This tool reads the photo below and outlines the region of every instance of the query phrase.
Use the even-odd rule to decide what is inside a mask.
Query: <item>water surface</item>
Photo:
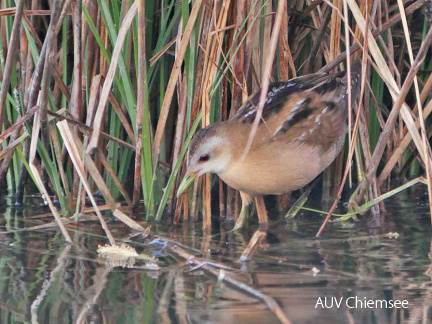
[[[358,222],[330,223],[319,240],[315,235],[323,219],[322,215],[302,211],[293,221],[281,218],[270,225],[266,239],[250,261],[240,262],[239,257],[257,226],[252,225],[239,233],[224,230],[222,225],[213,227],[212,236],[204,236],[199,224],[168,225],[152,224],[151,233],[181,243],[184,249],[194,255],[220,263],[229,268],[224,270],[226,274],[273,298],[292,323],[429,323],[432,317],[431,248],[431,233],[430,218],[423,191],[408,197],[402,195],[386,203],[387,214],[379,219],[378,228],[365,216]],[[137,260],[133,268],[109,267],[97,254],[98,245],[108,243],[101,228],[95,220],[67,227],[76,245],[65,244],[61,233],[55,228],[23,230],[52,221],[47,209],[39,207],[39,199],[27,198],[25,208],[14,208],[11,199],[0,200],[0,232],[0,323],[280,323],[272,312],[263,302],[224,282],[200,268],[191,267],[185,260],[159,245],[149,245],[149,240],[139,236],[131,237],[131,231],[118,222],[110,221],[109,226],[115,238],[128,242],[140,253],[155,257],[160,270],[146,270],[144,260]],[[406,308],[389,307],[391,301],[406,302]]]

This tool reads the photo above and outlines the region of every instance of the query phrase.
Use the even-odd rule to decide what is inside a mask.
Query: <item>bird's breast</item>
[[[336,149],[332,148],[324,152],[320,147],[305,144],[293,143],[283,144],[274,143],[257,151],[250,151],[244,160],[239,159],[235,161],[227,168],[223,172],[218,174],[223,181],[233,188],[247,193],[252,195],[265,194],[280,194],[293,191],[304,186],[310,182],[324,170],[333,161],[337,154]]]

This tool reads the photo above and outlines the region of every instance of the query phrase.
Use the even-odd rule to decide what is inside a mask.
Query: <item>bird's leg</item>
[[[237,219],[234,227],[233,230],[237,230],[243,227],[246,214],[247,207],[250,203],[252,201],[252,197],[248,194],[244,193],[245,192],[240,191],[241,201],[242,199],[242,205],[240,213],[238,218]]]
[[[259,222],[262,225],[268,225],[268,217],[265,205],[264,200],[262,195],[258,195],[260,196],[255,197],[256,207],[257,207],[257,211]]]

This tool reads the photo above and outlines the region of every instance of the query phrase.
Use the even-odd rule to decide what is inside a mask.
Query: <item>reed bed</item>
[[[136,230],[145,231],[130,215],[138,216],[143,202],[146,215],[160,221],[165,214],[176,222],[203,216],[203,227],[211,228],[211,184],[219,181],[219,217],[234,219],[239,211],[239,195],[213,176],[207,174],[196,182],[191,192],[177,199],[174,193],[185,170],[184,159],[187,147],[196,130],[218,120],[227,120],[248,96],[273,81],[283,80],[318,71],[327,72],[346,68],[355,59],[362,59],[363,75],[361,100],[350,113],[350,130],[345,152],[325,174],[322,183],[324,196],[336,200],[326,220],[331,216],[344,188],[351,193],[347,217],[370,210],[375,214],[385,209],[384,198],[419,182],[423,183],[431,198],[431,112],[432,60],[430,54],[432,31],[430,24],[432,5],[427,0],[374,0],[366,1],[344,0],[324,1],[320,0],[274,1],[259,0],[191,1],[111,1],[103,0],[69,1],[4,0],[1,4],[0,62],[1,66],[0,117],[0,194],[13,194],[18,205],[23,203],[26,192],[37,188],[50,208],[66,239],[72,241],[64,225],[65,219],[86,211],[86,202],[91,203],[111,243],[115,243],[94,196],[95,190],[100,193],[114,216]],[[288,205],[289,198],[287,194],[278,199],[281,210]]]

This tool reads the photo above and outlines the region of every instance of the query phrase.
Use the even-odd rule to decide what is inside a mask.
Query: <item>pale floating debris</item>
[[[399,233],[395,232],[390,232],[384,235],[387,236],[389,238],[398,238],[400,236]]]
[[[123,245],[107,245],[103,246],[99,245],[98,248],[97,252],[103,256],[110,256],[127,257],[125,258],[132,257],[137,257],[139,256],[135,249],[132,247],[125,244],[121,244]]]
[[[111,245],[99,246],[97,251],[100,257],[106,260],[107,266],[118,267],[127,267],[129,268],[134,266],[135,262],[135,258],[139,256],[135,249],[125,244],[120,245]]]

